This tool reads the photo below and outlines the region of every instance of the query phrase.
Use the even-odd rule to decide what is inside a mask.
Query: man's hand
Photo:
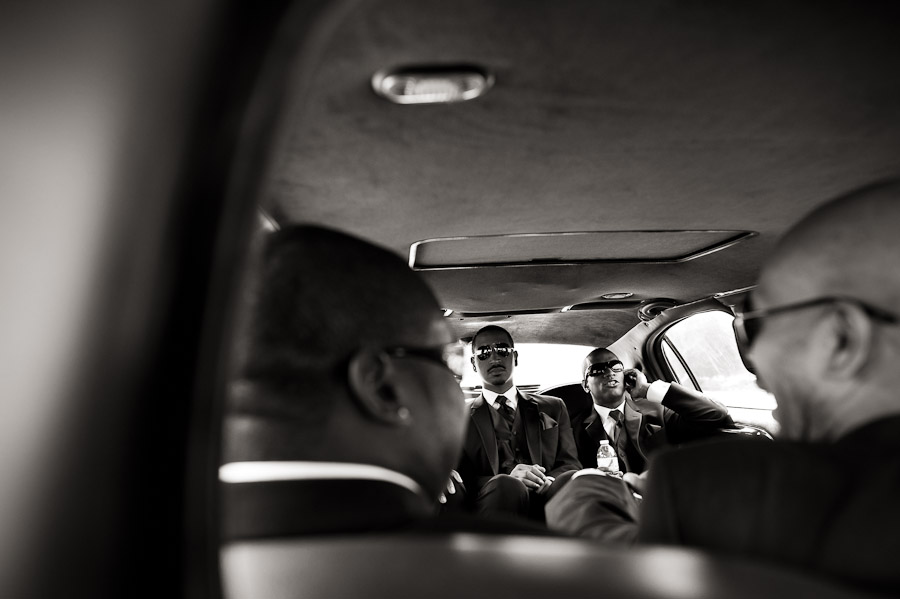
[[[545,468],[539,465],[517,464],[509,474],[513,477],[521,480],[529,490],[540,491],[545,485],[550,486],[546,479],[551,478],[552,483],[552,477],[548,477],[544,474]]]
[[[632,399],[645,399],[649,388],[649,383],[643,372],[637,369],[627,369],[624,374],[626,382],[626,387],[628,387],[628,382],[630,378],[635,384],[629,388]]]
[[[456,494],[456,486],[453,481],[459,484],[463,482],[457,471],[451,469],[450,475],[447,481],[445,491],[440,494],[439,499],[439,503],[444,504],[447,502],[447,494]]]
[[[555,480],[555,478],[550,476],[546,476],[544,484],[539,488],[536,491],[537,494],[542,495],[546,493],[550,488],[552,484]]]
[[[642,496],[643,494],[646,483],[647,470],[639,475],[629,472],[625,473],[623,477],[624,482],[630,486],[634,492]]]

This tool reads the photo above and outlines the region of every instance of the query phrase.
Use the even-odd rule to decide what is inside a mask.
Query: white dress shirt
[[[227,463],[219,467],[219,480],[225,483],[242,483],[299,480],[371,480],[387,482],[406,488],[414,493],[424,497],[425,493],[418,483],[406,475],[383,467],[367,464],[334,462],[281,461],[249,461]]]
[[[482,394],[487,402],[493,409],[498,410],[499,408],[499,402],[498,398],[502,395],[508,399],[507,403],[514,412],[517,410],[518,394],[516,386],[513,386],[501,395],[497,393],[489,390],[483,389]]]
[[[617,407],[609,408],[593,404],[593,407],[600,417],[605,431],[610,440],[616,440],[616,421],[609,415],[611,411],[618,410],[622,415],[623,420],[624,418],[624,408],[625,403],[624,399]]]
[[[624,399],[619,405],[613,408],[607,408],[593,403],[593,407],[600,417],[605,431],[610,439],[614,440],[616,437],[616,421],[608,415],[613,410],[620,410],[624,419],[624,407],[625,403]],[[659,403],[662,401],[669,389],[670,383],[662,381],[655,381],[649,385],[647,392],[647,400]]]

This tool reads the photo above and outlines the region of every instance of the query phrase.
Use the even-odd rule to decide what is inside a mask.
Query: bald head
[[[429,496],[435,496],[456,461],[465,429],[466,412],[461,390],[443,355],[454,339],[431,292],[399,256],[356,238],[327,229],[305,226],[279,231],[268,239],[252,292],[250,315],[240,358],[239,378],[232,386],[225,436],[225,461],[304,460],[375,464],[406,474],[418,482]]]
[[[753,296],[753,308],[763,310],[782,309],[762,319],[762,327],[748,352],[763,385],[775,394],[779,406],[775,413],[785,437],[807,440],[834,440],[867,423],[900,412],[900,398],[895,394],[900,385],[900,327],[891,321],[900,306],[900,270],[896,265],[900,252],[900,182],[894,181],[866,187],[824,204],[785,234],[765,268]]]
[[[817,209],[784,235],[760,278],[761,291],[795,300],[802,297],[819,297],[823,295],[848,295],[889,309],[900,303],[900,269],[896,266],[900,251],[900,180],[869,186],[841,197]]]
[[[386,250],[339,232],[311,226],[300,226],[277,232],[268,241],[263,256],[259,280],[252,304],[243,371],[248,379],[314,378],[331,376],[335,366],[361,347],[388,347],[394,345],[424,345],[430,333],[445,326],[440,318],[438,304],[431,292],[401,258]]]
[[[238,376],[229,398],[233,412],[291,419],[291,427],[309,428],[308,441],[313,444],[317,435],[326,433],[322,425],[344,396],[348,396],[347,365],[352,355],[362,348],[430,347],[453,340],[448,327],[440,316],[438,305],[430,290],[398,255],[343,233],[312,226],[296,226],[271,234],[266,242],[250,292],[248,318],[237,350]]]

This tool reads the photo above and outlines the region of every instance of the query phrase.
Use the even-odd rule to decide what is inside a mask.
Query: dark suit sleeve
[[[707,397],[693,390],[687,388],[676,383],[672,383],[663,400],[666,438],[669,443],[678,444],[710,436],[718,430],[724,428],[734,428],[734,423],[726,408]]]
[[[478,457],[476,448],[480,445],[471,415],[467,420],[467,425],[465,441],[456,470],[463,480],[463,484],[465,488],[465,496],[467,500],[473,501],[478,492],[489,477],[484,476],[485,472],[482,471],[477,462]]]
[[[681,527],[679,523],[676,495],[679,487],[674,484],[671,467],[666,461],[666,456],[676,454],[672,452],[656,458],[653,463],[653,467],[649,472],[646,486],[643,490],[644,494],[639,514],[640,518],[637,533],[637,538],[640,543],[679,544],[683,541],[680,534]]]
[[[582,467],[577,456],[577,452],[573,432],[565,403],[561,400],[557,399],[559,403],[560,411],[558,420],[559,424],[559,432],[556,459],[548,475],[556,477],[565,472],[572,470],[580,470]]]
[[[822,537],[834,529],[836,512],[846,507],[846,468],[834,462],[827,451],[807,443],[774,442],[752,439],[729,439],[694,445],[657,455],[651,464],[640,513],[639,542],[669,544],[699,547],[719,553],[739,553],[747,557],[764,557],[780,563],[808,563],[812,556],[822,556]],[[841,551],[842,564],[852,558],[853,551]]]
[[[456,468],[458,473],[463,481],[463,485],[465,490],[464,495],[467,501],[473,501],[484,484],[491,478],[491,474],[485,475],[481,473],[468,455],[464,451]]]
[[[552,530],[570,535],[596,539],[606,543],[631,544],[635,542],[638,531],[638,504],[630,490],[622,480],[613,477],[592,475],[584,475],[568,482],[547,504],[545,510],[548,527]]]

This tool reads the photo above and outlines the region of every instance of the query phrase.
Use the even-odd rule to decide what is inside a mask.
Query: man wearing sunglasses
[[[511,335],[499,326],[487,326],[478,331],[472,339],[472,367],[482,378],[483,392],[469,407],[469,424],[458,470],[465,484],[469,507],[484,516],[523,516],[543,520],[543,505],[557,491],[574,471],[580,469],[568,414],[564,402],[557,398],[518,391],[512,382],[518,356]]]
[[[610,541],[678,544],[795,567],[862,589],[900,597],[900,508],[900,267],[900,234],[900,180],[864,188],[824,205],[793,227],[780,241],[764,268],[748,308],[735,318],[735,332],[743,354],[756,371],[760,384],[776,395],[780,438],[777,442],[721,441],[661,454],[651,462],[640,507],[623,481],[605,476],[578,476],[547,507],[548,524],[557,530]]]
[[[634,369],[627,370],[616,354],[606,348],[596,348],[583,361],[583,389],[592,397],[593,409],[584,417],[573,419],[573,427],[579,460],[585,468],[597,467],[597,450],[602,440],[608,440],[617,454],[621,471],[639,474],[646,469],[648,455],[664,447],[688,442],[709,436],[721,428],[732,428],[734,424],[727,409],[701,394],[677,384],[658,381],[649,384],[641,371]]]
[[[423,282],[394,253],[332,230],[303,226],[271,233],[257,269],[259,283],[253,287],[247,330],[241,335],[237,377],[229,393],[224,432],[224,464],[220,470],[223,492],[224,537],[228,540],[311,534],[343,533],[416,527],[427,524],[436,509],[438,496],[459,456],[467,415],[457,377],[462,375],[462,348],[441,315],[435,298]]]

